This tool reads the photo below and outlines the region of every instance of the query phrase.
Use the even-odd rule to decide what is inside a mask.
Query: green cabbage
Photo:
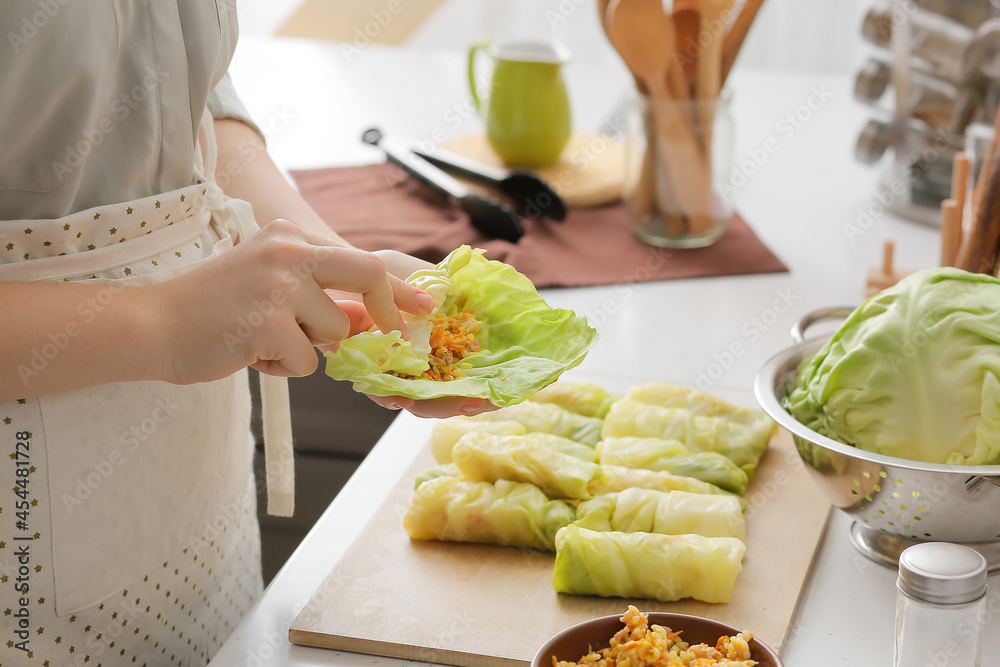
[[[527,277],[504,263],[484,259],[484,250],[463,245],[452,252],[434,268],[415,272],[406,281],[434,295],[439,311],[451,314],[464,308],[484,324],[477,335],[481,350],[465,359],[472,367],[462,370],[464,377],[449,381],[405,379],[391,375],[390,370],[414,376],[427,369],[429,317],[408,320],[410,340],[403,340],[397,331],[386,335],[376,331],[365,332],[344,340],[335,352],[327,352],[327,374],[334,379],[352,381],[356,391],[379,396],[401,396],[417,399],[460,396],[486,399],[495,405],[504,406],[519,403],[581,362],[598,337],[584,317],[575,315],[572,311],[548,307]]]
[[[977,465],[1000,464],[1000,280],[951,268],[919,271],[868,300],[853,312],[831,339],[811,358],[800,364],[797,380],[784,402],[787,409],[800,423],[832,439],[876,453],[923,462]]]

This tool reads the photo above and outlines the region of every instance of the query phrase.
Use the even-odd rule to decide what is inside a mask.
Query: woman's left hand
[[[411,398],[396,396],[386,397],[367,395],[371,400],[385,408],[393,410],[404,409],[419,417],[426,418],[445,418],[460,415],[470,416],[498,409],[498,407],[481,398],[455,397],[446,397],[434,399],[416,400]]]
[[[393,410],[404,409],[419,417],[426,418],[445,418],[458,415],[470,416],[498,409],[483,398],[447,397],[435,399],[418,400],[400,396],[386,397],[367,395],[371,400],[385,408]],[[404,280],[415,271],[434,267],[431,263],[395,250],[381,250],[374,253],[381,258],[389,272]]]

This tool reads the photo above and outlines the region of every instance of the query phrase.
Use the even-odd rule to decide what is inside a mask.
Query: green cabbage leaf
[[[422,399],[456,396],[483,398],[500,407],[519,403],[581,362],[599,337],[585,318],[567,310],[548,307],[529,279],[505,263],[484,259],[484,250],[463,245],[452,252],[435,267],[413,273],[406,281],[433,295],[438,306],[436,313],[453,314],[465,309],[483,323],[477,335],[481,350],[464,359],[471,367],[462,369],[463,377],[448,381],[399,378],[391,372],[417,376],[428,367],[430,316],[409,318],[410,341],[403,339],[399,333],[364,332],[344,340],[336,351],[326,352],[327,374],[334,379],[352,381],[355,391],[380,396],[399,396]]]

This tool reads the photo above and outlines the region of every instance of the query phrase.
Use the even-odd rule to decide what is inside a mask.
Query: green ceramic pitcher
[[[569,51],[560,44],[544,41],[516,41],[499,44],[484,42],[473,45],[469,52],[469,76],[471,92],[476,106],[485,119],[487,140],[506,165],[521,167],[541,167],[555,162],[568,142],[571,131],[571,116],[568,95],[560,68],[569,60]],[[492,75],[487,79],[489,92],[481,101],[475,71],[476,55],[484,49],[493,61]]]

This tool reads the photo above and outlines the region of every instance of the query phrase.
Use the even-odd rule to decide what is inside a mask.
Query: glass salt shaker
[[[950,667],[979,667],[987,581],[987,566],[985,558],[978,552],[962,545],[940,542],[928,542],[909,547],[900,554],[897,584],[896,625],[894,667],[910,667],[927,664],[946,664]]]

